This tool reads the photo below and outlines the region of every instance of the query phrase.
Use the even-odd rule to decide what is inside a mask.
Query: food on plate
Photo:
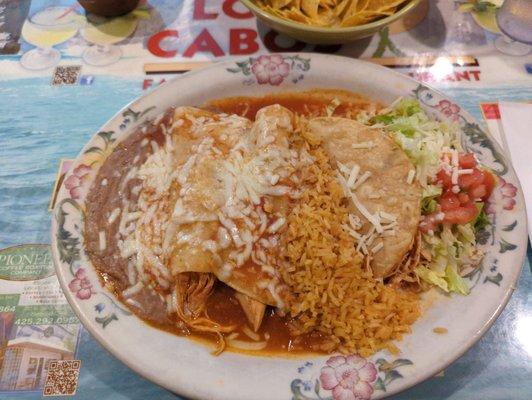
[[[410,0],[255,0],[256,4],[261,8],[270,13],[279,17],[308,25],[322,27],[350,27],[364,24],[392,15]]]
[[[430,119],[415,100],[401,99],[387,108],[344,90],[316,90],[264,96],[218,99],[200,107],[175,107],[142,126],[117,144],[100,169],[86,200],[85,238],[88,255],[105,283],[136,315],[158,328],[216,343],[216,355],[226,348],[248,351],[288,352],[355,352],[366,356],[382,349],[397,351],[394,341],[402,338],[421,314],[420,292],[434,286],[448,292],[469,293],[463,275],[477,267],[483,255],[475,240],[475,227],[488,222],[482,208],[493,187],[493,175],[479,166],[474,156],[461,148],[458,127]]]
[[[434,285],[447,292],[455,292],[465,295],[469,293],[469,289],[464,278],[479,266],[483,256],[482,248],[476,244],[476,232],[491,223],[485,211],[485,203],[492,191],[495,184],[495,178],[490,171],[482,167],[477,161],[474,154],[466,151],[461,145],[461,132],[457,124],[435,121],[424,112],[418,101],[411,99],[400,99],[391,106],[373,115],[366,113],[359,113],[358,119],[373,126],[386,129],[416,166],[415,177],[423,189],[421,208],[422,217],[419,225],[420,237],[420,261],[416,268],[408,268],[414,272],[399,271],[393,279],[400,280],[420,281],[422,286]]]
[[[319,140],[332,165],[337,165],[340,173],[337,178],[351,202],[349,207],[350,214],[363,226],[355,226],[349,231],[357,241],[357,248],[365,255],[370,253],[372,235],[382,238],[382,250],[377,252],[373,251],[371,266],[374,274],[379,277],[390,275],[400,263],[405,253],[411,248],[417,234],[420,215],[421,187],[414,180],[408,185],[406,181],[414,166],[405,153],[392,138],[378,129],[371,128],[356,121],[344,118],[321,117],[312,119],[308,122],[303,134],[310,142]],[[350,185],[354,175],[356,179],[357,185]]]

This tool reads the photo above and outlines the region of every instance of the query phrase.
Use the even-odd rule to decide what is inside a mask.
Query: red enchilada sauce
[[[134,203],[139,197],[131,190],[138,182],[131,181],[120,191],[121,178],[133,167],[142,165],[150,154],[150,146],[145,145],[147,138],[163,146],[164,136],[159,125],[148,124],[118,144],[111,155],[107,158],[102,166],[87,198],[85,237],[87,252],[106,286],[116,294],[131,311],[151,326],[182,336],[186,336],[214,343],[217,339],[214,334],[192,332],[168,316],[164,299],[149,289],[144,288],[132,297],[134,303],[125,301],[121,293],[128,286],[127,269],[127,261],[120,256],[116,238],[117,224],[109,224],[107,218],[115,209],[121,207],[121,196],[126,196]],[[248,97],[239,97],[216,100],[206,104],[204,108],[229,114],[237,114],[253,120],[257,111],[268,105],[279,104],[298,114],[316,116],[334,115],[353,118],[361,111],[370,109],[378,106],[350,93],[342,91],[320,91],[319,92],[289,93],[276,94],[258,98]],[[268,307],[261,325],[257,333],[263,338],[268,338],[266,348],[260,351],[269,353],[302,352],[312,351],[320,342],[320,335],[292,337],[289,330],[287,318],[280,315],[272,307]],[[247,337],[240,329],[247,325],[247,320],[233,289],[218,281],[213,292],[207,300],[207,313],[211,319],[223,325],[237,325],[240,339]],[[99,233],[102,229],[107,234],[107,247],[102,251],[99,247]],[[170,121],[173,111],[169,109],[161,122]],[[340,99],[341,103],[333,109],[329,108],[334,98]]]

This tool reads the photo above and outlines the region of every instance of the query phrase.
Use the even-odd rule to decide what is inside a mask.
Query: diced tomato
[[[476,186],[483,183],[484,179],[484,175],[480,169],[474,168],[472,173],[460,175],[458,178],[458,185],[463,189],[467,189],[471,187]]]
[[[436,178],[436,182],[441,183],[444,189],[450,189],[452,186],[451,176],[445,171],[442,169],[437,173]]]
[[[460,207],[460,202],[458,196],[450,191],[446,191],[442,196],[440,200],[440,205],[443,212],[456,209],[456,208]]]
[[[495,182],[493,177],[491,173],[485,170],[475,169],[469,178],[464,178],[470,175],[463,175],[464,179],[460,180],[462,176],[459,178],[459,182],[460,186],[467,190],[469,194],[471,199],[475,200],[479,199],[483,201],[489,198],[494,186]]]
[[[470,200],[470,198],[468,194],[464,192],[460,192],[459,194],[458,192],[458,199],[460,203],[460,204],[464,204],[469,202]]]
[[[444,217],[443,222],[447,223],[458,224],[465,224],[475,219],[478,211],[474,202],[469,202],[457,208],[444,212]]]
[[[459,163],[460,169],[472,169],[471,173],[458,176],[458,186],[460,190],[458,193],[454,193],[451,175],[442,168],[436,175],[436,183],[439,183],[443,189],[443,194],[439,199],[440,211],[436,213],[424,216],[420,228],[424,232],[435,229],[441,222],[453,224],[465,224],[471,222],[476,217],[478,212],[475,201],[479,200],[484,201],[488,199],[496,183],[493,175],[488,171],[477,167],[477,161],[472,153],[461,153],[459,156]],[[443,212],[444,216],[442,221],[435,216],[440,212]]]
[[[481,200],[485,198],[488,194],[488,192],[485,184],[480,184],[469,189],[469,193],[472,199],[475,200],[479,199]]]
[[[463,169],[468,169],[473,168],[477,166],[477,162],[473,153],[460,153],[459,156],[459,166]]]

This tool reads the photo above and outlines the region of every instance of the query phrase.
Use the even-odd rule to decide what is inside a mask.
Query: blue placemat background
[[[47,78],[34,78],[0,81],[0,248],[23,243],[49,243],[50,216],[47,209],[60,158],[75,158],[80,149],[99,127],[127,103],[142,94],[142,79],[126,79],[97,76],[91,85],[51,87]],[[532,251],[529,245],[527,257],[517,289],[501,316],[481,341],[447,369],[442,377],[435,377],[393,398],[395,399],[439,399],[532,400],[532,276],[531,269]],[[76,399],[179,399],[179,397],[143,379],[112,356],[83,329],[78,347],[77,358],[83,360]],[[481,121],[479,102],[532,99],[532,88],[502,87],[486,89],[447,89],[443,90]],[[32,399],[40,397],[40,392],[0,393],[1,398]],[[176,360],[176,369],[181,367]]]

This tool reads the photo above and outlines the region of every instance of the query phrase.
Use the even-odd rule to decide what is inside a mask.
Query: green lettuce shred
[[[410,98],[402,98],[393,103],[390,107],[373,116],[363,114],[358,118],[361,122],[380,127],[389,132],[399,146],[404,150],[416,167],[416,177],[423,189],[421,211],[424,216],[437,212],[437,199],[442,193],[442,188],[433,184],[433,178],[440,169],[440,158],[444,148],[453,148],[462,152],[460,128],[456,124],[436,121],[426,114],[418,100]],[[476,245],[475,232],[485,227],[489,220],[483,209],[483,204],[479,204],[479,212],[475,221],[465,225],[449,225],[445,224],[432,235],[422,234],[422,244],[424,253],[429,255],[429,261],[418,267],[415,272],[422,281],[438,287],[447,292],[455,292],[466,296],[469,292],[469,287],[460,273],[463,267],[477,265],[481,257]]]
[[[446,292],[450,291],[449,290],[447,281],[444,279],[445,275],[440,272],[435,271],[423,266],[421,266],[416,269],[416,274],[424,281],[428,283],[439,287]]]
[[[474,226],[475,232],[477,232],[483,229],[489,225],[491,224],[491,222],[484,208],[484,203],[480,202],[477,202],[476,204],[478,211],[477,217],[476,218],[473,224]]]
[[[361,113],[358,118],[360,122],[368,123],[377,127],[385,128],[406,153],[416,166],[416,177],[424,189],[430,186],[432,177],[438,172],[440,165],[440,156],[444,147],[454,148],[461,151],[461,133],[458,125],[432,120],[422,109],[418,100],[409,98],[402,98],[397,101],[389,108],[382,110],[378,115],[372,116]]]
[[[459,275],[455,267],[448,265],[445,271],[445,279],[448,285],[448,290],[451,292],[455,292],[459,293],[463,295],[469,295],[470,290],[463,278]]]

